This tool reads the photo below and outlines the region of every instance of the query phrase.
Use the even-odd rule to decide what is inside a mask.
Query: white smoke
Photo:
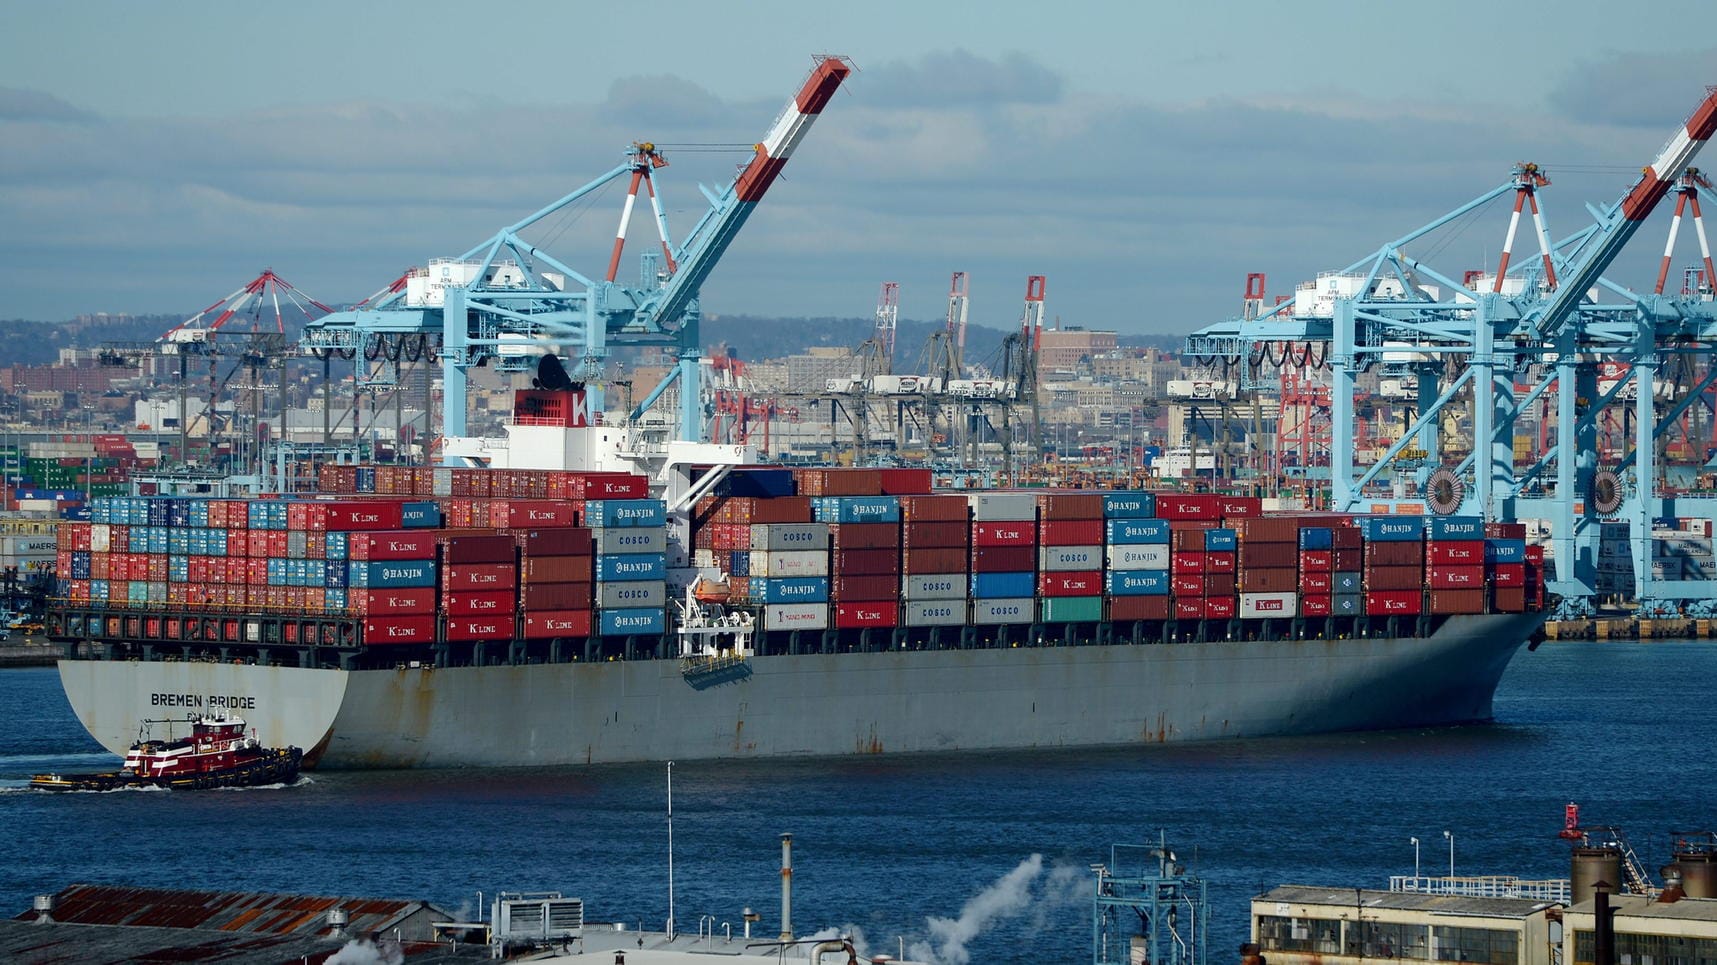
[[[926,922],[930,937],[929,942],[915,942],[909,949],[910,959],[944,965],[967,965],[971,961],[966,945],[984,930],[1000,920],[1019,915],[1031,905],[1032,887],[1043,871],[1042,854],[1032,854],[1014,869],[967,901],[956,919],[929,917]]]
[[[403,965],[405,957],[399,943],[389,941],[373,942],[367,939],[354,939],[325,961],[324,965]]]

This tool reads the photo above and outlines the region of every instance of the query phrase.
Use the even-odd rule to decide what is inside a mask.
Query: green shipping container
[[[1061,597],[1040,599],[1041,621],[1046,622],[1062,623],[1071,622],[1096,622],[1102,619],[1102,596],[1090,597]]]

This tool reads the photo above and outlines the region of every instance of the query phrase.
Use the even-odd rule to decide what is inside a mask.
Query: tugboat
[[[295,781],[303,755],[300,747],[263,748],[254,736],[246,736],[246,722],[240,717],[194,714],[182,720],[143,720],[139,740],[129,748],[123,768],[112,772],[67,775],[35,774],[29,787],[44,790],[107,791],[127,788],[158,787],[173,789],[202,789],[255,786]],[[168,734],[165,740],[149,739],[152,725],[167,725]],[[189,724],[190,736],[174,739],[173,727]]]

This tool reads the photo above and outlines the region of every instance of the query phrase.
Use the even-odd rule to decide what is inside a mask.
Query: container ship
[[[1468,517],[1368,516],[1268,512],[1258,498],[1172,491],[934,490],[930,470],[759,466],[744,447],[668,442],[642,472],[645,443],[631,430],[533,419],[490,453],[492,468],[323,465],[315,492],[228,499],[163,495],[94,498],[88,519],[57,528],[58,593],[47,631],[68,646],[59,674],[78,718],[102,745],[122,754],[141,720],[172,714],[241,713],[268,745],[305,747],[305,766],[360,768],[520,765],[1053,747],[1201,740],[1485,721],[1505,666],[1544,621],[1543,559],[1519,525]],[[567,468],[503,468],[553,453]],[[544,412],[541,392],[520,392],[520,406]]]

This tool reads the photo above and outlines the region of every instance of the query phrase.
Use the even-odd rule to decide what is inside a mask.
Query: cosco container
[[[1088,545],[1086,546],[1042,546],[1039,551],[1038,569],[1045,571],[1093,570],[1102,568],[1105,556],[1104,549],[1101,545]]]
[[[750,528],[750,549],[754,551],[794,551],[825,550],[829,547],[830,531],[826,523],[771,523],[767,524],[753,524]]]
[[[975,599],[971,602],[972,614],[973,625],[1030,624],[1035,618],[1035,600],[1029,596],[997,599]]]
[[[603,610],[633,608],[663,608],[666,603],[666,583],[661,581],[626,581],[597,584],[596,605]]]
[[[968,578],[963,574],[906,575],[902,582],[902,597],[909,601],[949,600],[965,600],[968,590]]]
[[[963,598],[956,600],[949,599],[908,602],[901,608],[901,626],[932,626],[963,625],[967,618],[967,604]]]
[[[614,499],[610,500],[591,500],[584,503],[583,524],[590,527],[622,528],[639,527],[660,527],[666,524],[665,502],[658,499]]]
[[[666,549],[666,530],[658,526],[633,528],[592,528],[591,533],[597,554],[615,554],[664,553]]]
[[[640,634],[653,635],[664,633],[666,624],[665,611],[661,609],[629,608],[625,609],[598,611],[598,625],[600,634],[607,636],[619,636]]]

